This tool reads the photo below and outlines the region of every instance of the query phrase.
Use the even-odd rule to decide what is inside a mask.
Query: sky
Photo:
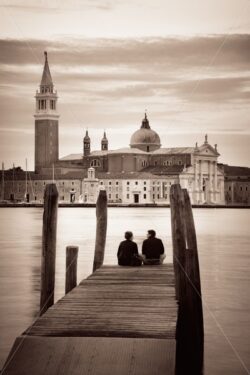
[[[140,126],[146,109],[151,126],[160,136],[163,147],[195,146],[195,142],[202,144],[207,133],[210,145],[218,144],[219,162],[250,167],[250,16],[250,0],[210,0],[206,2],[198,0],[135,0],[131,1],[117,0],[0,0],[0,159],[8,169],[14,163],[23,167],[27,157],[29,170],[34,168],[34,125],[35,93],[39,86],[42,74],[44,59],[43,51],[47,51],[52,77],[59,96],[60,128],[60,157],[73,153],[82,153],[82,139],[88,127],[93,149],[100,149],[100,142],[105,129],[108,137],[110,150],[128,146],[132,135]]]

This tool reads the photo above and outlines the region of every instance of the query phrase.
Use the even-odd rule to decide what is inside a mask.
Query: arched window
[[[91,167],[100,167],[100,161],[97,159],[93,159],[91,162]]]

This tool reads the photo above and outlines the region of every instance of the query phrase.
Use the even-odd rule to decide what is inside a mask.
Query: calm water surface
[[[202,283],[205,325],[205,374],[217,375],[221,374],[236,375],[250,374],[250,351],[249,347],[250,337],[250,317],[249,313],[250,303],[249,287],[250,283],[250,210],[230,209],[195,209],[194,213],[198,240]],[[16,336],[20,335],[36,318],[39,310],[40,266],[41,245],[42,208],[0,208],[0,215],[0,318],[0,367],[2,366]],[[95,208],[60,208],[58,218],[58,234],[56,276],[56,300],[64,295],[65,259],[65,246],[70,245],[79,245],[78,274],[78,281],[91,274],[95,234]],[[165,208],[110,208],[108,212],[109,217],[105,264],[116,264],[116,250],[125,230],[133,230],[136,242],[141,245],[147,229],[155,229],[164,242],[167,253],[167,261],[172,261],[171,241],[170,210]]]

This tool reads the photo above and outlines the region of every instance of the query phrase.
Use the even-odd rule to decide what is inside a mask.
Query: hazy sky
[[[29,167],[33,169],[34,157],[34,124],[35,92],[39,85],[43,67],[43,51],[47,49],[51,73],[59,96],[60,126],[60,156],[81,152],[84,129],[88,127],[92,142],[92,149],[99,149],[103,130],[106,129],[111,149],[128,146],[131,134],[139,128],[145,108],[147,109],[151,127],[158,132],[164,147],[193,146],[195,142],[202,143],[207,132],[210,144],[218,143],[218,149],[221,154],[220,161],[233,165],[250,166],[250,105],[250,0],[210,0],[206,2],[198,0],[135,0],[131,1],[115,0],[29,0],[25,1],[1,0],[0,6],[0,158],[8,168],[12,163],[24,166],[25,157],[29,158]]]

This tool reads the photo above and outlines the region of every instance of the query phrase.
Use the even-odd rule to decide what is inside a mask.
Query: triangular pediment
[[[197,151],[196,152],[197,154],[207,156],[211,156],[218,157],[220,155],[215,148],[214,148],[209,144],[203,144],[202,146],[198,147]]]

